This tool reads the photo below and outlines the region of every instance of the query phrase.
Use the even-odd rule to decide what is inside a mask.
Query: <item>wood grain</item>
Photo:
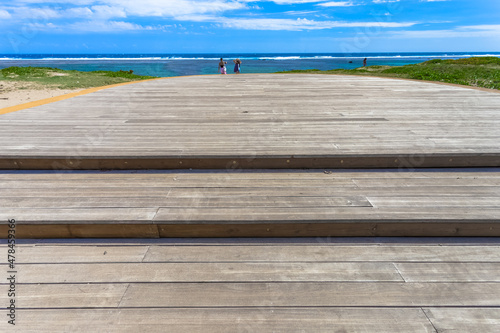
[[[357,306],[411,306],[415,307],[428,306],[460,306],[464,307],[485,306],[500,307],[500,288],[498,283],[388,283],[384,282],[372,283],[340,282],[304,283],[286,283],[220,283],[206,284],[202,283],[176,284],[131,284],[124,297],[121,304],[126,307],[227,307],[250,306],[310,306],[314,307],[325,306],[338,306],[342,307]]]
[[[220,282],[229,281],[240,282],[303,281],[403,281],[396,269],[391,263],[101,263],[82,263],[78,265],[66,264],[23,264],[18,267],[20,283],[84,283],[97,282],[101,283],[128,282],[143,282],[147,283],[160,282]],[[52,274],[55,268],[59,274]]]
[[[182,77],[146,82],[103,90],[90,94],[0,116],[0,169],[73,169],[208,168],[228,169],[251,168],[302,168],[391,167],[395,168],[473,166],[500,166],[498,106],[500,102],[499,94],[452,86],[378,78],[339,76],[257,74],[232,76],[222,80],[215,76]],[[224,99],[217,96],[219,91],[224,91]],[[197,90],[196,98],[191,94]]]
[[[17,326],[25,332],[89,332],[136,332],[140,331],[155,332],[165,331],[178,333],[191,332],[222,332],[226,333],[241,332],[321,332],[351,332],[370,333],[375,331],[383,333],[404,332],[412,333],[417,332],[428,333],[435,332],[428,320],[420,309],[396,309],[373,308],[364,309],[348,308],[265,308],[231,308],[185,309],[166,308],[120,309],[70,309],[62,311],[58,309],[52,310],[23,310]],[[0,314],[4,317],[6,310],[0,310]]]
[[[424,311],[438,332],[450,332],[454,331],[468,333],[482,332],[487,333],[497,333],[500,326],[500,308],[425,308]]]

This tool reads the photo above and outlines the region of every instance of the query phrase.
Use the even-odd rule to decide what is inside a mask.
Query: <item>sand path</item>
[[[66,94],[83,90],[84,89],[61,89],[53,88],[30,82],[0,81],[0,109],[18,105],[43,99],[50,98]]]

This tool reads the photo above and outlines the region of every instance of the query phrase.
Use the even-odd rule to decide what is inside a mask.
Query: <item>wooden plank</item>
[[[47,151],[46,154],[54,157],[46,157],[37,153],[33,155],[18,157],[19,156],[0,158],[0,170],[104,170],[181,169],[275,169],[305,168],[316,169],[343,169],[348,168],[359,169],[382,168],[429,168],[480,167],[500,167],[500,154],[493,148],[479,153],[462,153],[457,156],[457,151],[449,151],[436,154],[422,154],[416,155],[406,150],[393,155],[386,154],[377,156],[371,153],[375,147],[360,152],[356,155],[329,155],[321,156],[319,152],[312,152],[313,147],[306,147],[294,154],[284,155],[272,155],[267,151],[255,151],[241,152],[243,145],[233,148],[239,152],[226,158],[221,151],[214,152],[211,147],[213,155],[206,155],[206,150],[192,151],[190,155],[186,155],[181,152],[190,149],[185,146],[182,150],[168,151],[166,147],[158,147],[164,154],[175,157],[158,157],[144,150],[147,147],[137,147],[142,153],[133,151],[123,152],[123,147],[111,145],[107,148],[112,150],[108,152],[93,151],[94,155],[86,155],[72,160],[65,157],[65,151]],[[387,143],[387,149],[394,148],[393,143]],[[283,151],[283,147],[277,147],[276,151]],[[213,145],[225,145],[224,141]]]
[[[447,307],[499,307],[499,283],[408,283],[386,282],[325,282],[319,283],[311,282],[237,283],[226,282],[212,283],[131,283],[98,284],[26,284],[18,283],[19,308],[51,308],[94,307],[152,308],[159,307],[179,308],[220,307],[232,308],[237,307]],[[6,294],[0,295],[0,299],[4,304],[8,299]]]
[[[403,207],[407,206],[414,207],[422,207],[423,210],[427,207],[454,207],[458,208],[463,207],[500,207],[500,196],[490,197],[438,197],[431,195],[428,197],[414,197],[410,196],[400,197],[376,197],[370,196],[368,199],[371,204],[375,207]]]
[[[159,309],[151,308],[129,309],[71,309],[23,310],[15,326],[24,332],[45,332],[49,333],[67,331],[90,331],[97,332],[104,329],[108,332],[135,332],[140,331],[153,332],[166,331],[175,333],[194,332],[220,332],[224,333],[235,332],[351,332],[368,333],[376,331],[382,333],[405,332],[435,332],[423,313],[420,309],[397,309],[371,308],[365,309],[345,308],[276,308],[272,307],[257,308],[235,308],[181,309],[169,308]],[[0,314],[5,318],[6,310],[0,310]]]
[[[11,171],[4,171],[0,173],[0,180],[34,181],[52,181],[57,182],[89,180],[124,181],[135,181],[140,182],[147,181],[161,183],[166,179],[181,181],[219,181],[256,180],[267,180],[282,181],[286,184],[289,180],[321,180],[333,178],[375,179],[402,179],[438,179],[445,181],[455,182],[457,178],[464,179],[500,179],[499,169],[479,169],[448,169],[444,171],[440,169],[419,169],[411,171],[399,170],[395,171],[387,170],[365,170],[356,172],[351,170],[317,170],[313,169],[305,170],[239,170],[235,171],[227,170],[212,170],[208,173],[195,170],[148,170],[113,172],[87,171],[69,171],[62,173],[51,171],[41,171],[30,173],[22,173]]]
[[[323,179],[308,179],[306,183],[302,180],[288,179],[284,181],[269,179],[238,179],[235,181],[228,177],[226,178],[222,177],[213,180],[193,179],[162,178],[158,179],[137,178],[133,175],[126,177],[121,177],[112,183],[113,186],[126,187],[148,187],[152,188],[159,187],[200,187],[200,184],[207,188],[214,187],[309,187],[316,187],[323,188],[328,186],[343,187],[354,187],[353,181],[348,178],[340,178],[323,177]],[[1,180],[0,183],[4,188],[24,188],[27,186],[31,189],[52,187],[54,185],[66,187],[77,188],[99,187],[104,185],[102,179],[95,179],[90,178],[83,181],[79,179],[74,180],[63,176],[59,179],[53,176],[51,180],[44,180],[28,181],[15,179],[15,177],[5,180]]]
[[[226,237],[500,237],[500,225],[494,221],[482,222],[472,220],[464,222],[452,221],[444,222],[437,220],[433,222],[408,222],[396,221],[387,223],[370,221],[351,221],[345,222],[333,222],[316,221],[289,223],[265,223],[261,222],[232,224],[232,223],[205,224],[189,223],[152,224],[114,223],[101,224],[102,222],[93,223],[89,220],[86,224],[64,223],[48,224],[44,223],[22,224],[17,225],[16,234],[18,239],[57,238],[148,238],[177,237],[181,238],[190,237],[213,237],[217,238]],[[0,234],[7,235],[8,224],[0,224]]]
[[[273,248],[284,246],[313,246],[352,246],[356,247],[373,246],[391,246],[403,248],[417,246],[454,247],[463,248],[476,246],[485,248],[486,258],[491,257],[486,248],[500,246],[500,238],[494,237],[438,237],[350,237],[344,238],[340,237],[289,237],[285,238],[189,238],[136,239],[47,239],[19,240],[18,246],[76,246],[76,244],[83,246],[173,246],[204,246],[208,247],[215,246],[240,246],[259,247],[261,246]],[[5,239],[0,239],[0,246],[8,243]]]
[[[431,322],[438,332],[452,332],[452,331],[468,333],[484,332],[485,333],[497,333],[500,326],[500,308],[496,307],[497,308],[425,308],[424,311]]]
[[[58,284],[33,284],[29,285],[21,284],[16,284],[16,304],[19,309],[32,308],[58,308],[62,309],[71,308],[114,308],[118,307],[125,292],[128,287],[128,284],[80,284],[76,285]],[[0,295],[0,301],[4,304],[8,304],[10,300],[5,292],[5,295]]]
[[[288,245],[272,246],[264,244],[258,244],[254,246],[220,246],[216,244],[208,246],[164,246],[158,245],[150,247],[144,259],[145,262],[222,262],[227,261],[234,262],[251,261],[258,262],[262,261],[269,262],[285,262],[289,261],[304,262],[312,261],[319,262],[356,262],[360,261],[415,262],[423,261],[428,262],[500,262],[500,246],[438,246],[414,245],[396,246],[390,245],[368,244],[357,246],[349,246],[330,244],[320,244],[322,240],[316,239],[317,245],[287,246]]]
[[[29,221],[50,222],[47,224],[56,224],[62,222],[74,222],[93,223],[101,221],[110,223],[114,222],[125,223],[137,223],[143,221],[151,221],[157,212],[157,208],[142,208],[125,207],[121,208],[84,208],[80,209],[76,208],[11,208],[0,211],[0,221],[6,221],[9,219],[16,219],[21,224]]]
[[[410,282],[496,282],[500,282],[500,263],[399,263],[395,264],[405,281]]]
[[[283,208],[261,207],[259,209],[249,208],[216,207],[206,208],[188,207],[160,208],[154,219],[157,223],[168,223],[174,221],[197,222],[201,224],[212,222],[273,222],[282,223],[291,221],[314,222],[341,222],[352,221],[365,222],[369,221],[376,222],[410,222],[414,221],[429,222],[444,220],[450,222],[476,221],[481,222],[487,221],[496,222],[500,221],[500,207],[458,207],[448,210],[444,210],[437,206],[424,208],[400,206],[398,207],[383,207],[379,208],[369,207],[312,207],[305,209],[294,207]]]
[[[290,281],[403,281],[392,263],[91,263],[76,264],[22,264],[18,265],[19,277],[19,283],[85,283],[142,282],[213,282],[236,281],[250,282]],[[56,269],[57,274],[53,274]]]
[[[418,82],[384,79],[332,76],[259,74],[233,77],[222,80],[213,76],[181,78],[140,83],[112,89],[0,116],[0,139],[4,143],[0,149],[0,168],[53,169],[55,163],[68,168],[179,168],[179,162],[184,162],[183,167],[230,168],[231,157],[241,156],[238,167],[263,168],[309,167],[313,168],[382,167],[500,166],[498,144],[500,121],[496,118],[500,97],[497,93]],[[217,96],[217,91],[223,91],[237,103],[223,104]],[[94,157],[98,160],[74,160],[66,164],[68,156]],[[321,159],[331,155],[346,157],[342,166],[341,159]],[[143,157],[173,159],[169,162],[147,160]],[[199,159],[204,162],[179,160],[181,157]],[[206,161],[207,157],[227,157],[227,159]],[[108,158],[121,157],[126,160],[103,161]],[[196,99],[188,93],[197,90]],[[310,160],[300,160],[301,156],[309,156]]]
[[[149,247],[145,245],[141,246],[122,246],[110,244],[98,246],[81,246],[77,243],[71,246],[55,245],[40,246],[42,245],[30,246],[18,245],[16,249],[16,257],[19,262],[24,264],[35,263],[39,264],[42,263],[52,264],[61,263],[101,263],[106,262],[110,263],[123,262],[141,262],[148,251]],[[6,246],[0,246],[0,248],[6,248]]]
[[[482,306],[500,306],[500,283],[387,283],[380,282],[370,283],[342,282],[302,283],[288,283],[196,283],[154,284],[131,284],[122,300],[121,306],[126,307],[224,307],[257,306],[293,307],[298,306],[305,307],[336,306],[340,307],[357,306],[383,306],[387,307],[398,306],[424,307],[439,306],[461,306],[465,307]]]
[[[23,239],[58,238],[160,238],[158,226],[147,223],[137,224],[137,222],[125,223],[119,223],[116,221],[112,221],[106,224],[95,224],[95,221],[87,221],[83,224],[78,222],[59,222],[50,224],[39,223],[31,224],[17,224],[16,229],[16,238],[19,240]],[[1,235],[7,235],[8,231],[8,224],[0,224],[0,229]]]
[[[421,187],[428,186],[436,186],[443,183],[447,186],[500,186],[500,179],[496,178],[490,179],[475,179],[458,177],[454,179],[447,178],[443,179],[434,178],[430,179],[421,178],[417,179],[410,177],[406,178],[400,178],[382,179],[378,178],[370,179],[365,178],[363,179],[353,179],[353,182],[360,187],[379,187],[383,186],[390,187],[417,186]]]
[[[217,223],[246,223],[253,222],[258,223],[275,222],[279,223],[296,222],[360,222],[423,222],[428,223],[441,221],[450,223],[473,222],[497,222],[500,218],[500,207],[457,207],[451,210],[444,210],[438,206],[422,208],[409,206],[375,208],[370,206],[322,207],[283,206],[273,207],[240,207],[222,206],[197,207],[197,200],[192,200],[190,206],[163,208],[156,207],[146,208],[132,208],[126,207],[108,208],[6,208],[0,214],[0,220],[4,220],[6,225],[8,219],[16,219],[21,224],[56,224],[76,222],[83,224],[103,224],[115,222],[126,223],[158,223]]]
[[[72,208],[114,208],[137,207],[171,207],[173,208],[184,207],[208,208],[213,207],[254,207],[258,208],[265,207],[353,207],[372,207],[366,198],[362,196],[332,197],[323,196],[311,197],[264,196],[248,197],[212,197],[196,196],[196,190],[194,190],[191,197],[171,197],[167,196],[159,197],[62,197],[58,200],[48,197],[28,197],[0,198],[0,206],[6,209],[17,208],[63,208],[67,209]]]
[[[328,187],[322,188],[294,187],[284,188],[279,191],[274,188],[268,187],[226,188],[206,188],[202,187],[194,188],[161,188],[105,186],[103,185],[95,188],[81,189],[62,187],[39,189],[22,188],[10,189],[0,188],[0,197],[4,198],[27,197],[46,197],[50,198],[73,197],[141,197],[168,196],[169,198],[178,197],[229,197],[242,196],[246,197],[269,196],[282,196],[285,192],[289,197],[322,196],[375,196],[379,195],[392,196],[428,196],[432,192],[432,196],[447,197],[471,197],[475,196],[490,197],[499,195],[499,187],[452,187],[446,186],[424,187],[400,187],[386,188],[382,187],[372,188],[344,188]]]
[[[494,221],[484,223],[472,220],[467,222],[445,222],[437,220],[424,222],[408,222],[396,221],[387,223],[370,221],[362,222],[352,221],[343,223],[339,222],[331,223],[317,221],[305,223],[279,223],[275,221],[271,223],[235,224],[231,223],[217,224],[208,223],[204,224],[193,223],[187,224],[159,224],[159,237],[263,237],[500,237],[500,225]]]
[[[413,262],[485,262],[500,263],[500,246],[496,245],[415,245],[404,243],[398,245],[390,244],[367,243],[356,245],[329,244],[328,240],[314,239],[310,244],[298,243],[294,245],[287,243],[269,241],[250,245],[237,245],[233,244],[219,245],[220,241],[199,245],[175,241],[171,244],[158,244],[142,245],[132,242],[125,247],[124,241],[114,243],[108,242],[90,242],[85,246],[81,241],[71,242],[59,242],[55,244],[46,241],[32,245],[18,245],[16,250],[21,264],[60,263],[83,263],[87,262],[102,263],[107,262],[111,263],[170,262],[277,262]],[[7,249],[6,244],[2,244],[0,249]],[[245,242],[241,239],[236,244]]]

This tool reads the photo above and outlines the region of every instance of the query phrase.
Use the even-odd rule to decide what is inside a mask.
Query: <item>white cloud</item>
[[[124,9],[119,7],[115,7],[105,6],[99,5],[101,6],[93,6],[91,7],[92,11],[93,12],[95,17],[103,19],[114,18],[123,18],[127,17],[127,16]]]
[[[474,26],[461,26],[454,29],[438,30],[428,30],[406,31],[397,31],[389,33],[394,37],[401,38],[423,38],[427,39],[438,38],[470,38],[493,37],[500,37],[500,25],[476,25]]]
[[[470,30],[487,30],[500,31],[500,24],[498,25],[482,25],[464,26],[460,27],[461,29]]]
[[[127,16],[125,12],[122,8],[106,6],[93,6],[91,7],[77,7],[64,10],[60,11],[60,17],[67,18],[90,18],[98,20],[106,20],[114,18],[126,18]]]
[[[373,3],[378,4],[387,3],[391,3],[398,2],[401,0],[373,0]]]
[[[262,1],[271,1],[279,5],[290,5],[301,4],[314,3],[318,3],[318,5],[325,7],[338,7],[351,6],[355,5],[353,4],[349,1],[338,1],[318,0],[259,0]],[[241,0],[239,1],[248,2],[256,2],[253,0]]]
[[[16,0],[16,3],[21,4],[49,4],[63,4],[82,5],[89,5],[94,3],[98,1],[94,0],[45,0]]]
[[[346,7],[353,6],[355,5],[351,2],[342,1],[340,2],[326,2],[318,4],[319,6],[326,7]]]
[[[5,10],[1,10],[0,8],[0,19],[7,19],[11,18],[11,14],[7,11]]]
[[[42,20],[58,18],[63,17],[63,12],[49,8],[42,8],[20,7],[16,7],[12,9],[13,12],[11,16],[23,19],[38,20]]]
[[[153,30],[157,28],[141,26],[132,22],[139,17],[156,17],[189,22],[208,22],[232,29],[257,30],[283,30],[288,31],[317,30],[339,28],[354,28],[365,27],[394,28],[409,27],[418,23],[412,22],[367,22],[323,21],[309,20],[305,18],[292,19],[282,18],[269,18],[222,16],[228,12],[244,9],[250,9],[249,5],[254,5],[258,0],[127,0],[49,0],[54,7],[50,8],[33,8],[29,5],[38,4],[48,4],[46,0],[17,0],[18,7],[14,7],[17,18],[32,20],[34,18],[41,24],[45,23],[45,29],[53,29],[67,27],[71,31],[116,31],[121,29],[125,31],[138,30]],[[272,0],[277,4],[297,4],[310,3],[325,7],[343,7],[356,5],[353,1],[289,0]],[[299,15],[306,15],[304,11],[293,11],[276,14],[281,16],[294,14]],[[396,0],[373,0],[381,2]],[[51,26],[47,25],[48,21],[53,22]],[[91,21],[93,26],[88,26]]]
[[[182,15],[174,17],[176,20],[181,21],[201,22],[213,22],[218,20],[218,17],[211,15]]]
[[[65,12],[65,16],[69,18],[74,18],[72,17],[79,18],[87,18],[92,16],[93,14],[92,10],[90,8],[86,7],[77,7],[75,8],[71,8],[66,10]]]
[[[489,36],[494,37],[500,37],[500,24],[496,25],[484,25],[462,26],[457,29],[460,33],[462,31],[467,34],[473,34],[479,37],[485,37]]]
[[[39,8],[30,7],[30,5],[42,5],[47,6],[49,3],[53,8],[45,10],[52,11],[58,14],[51,17],[63,16],[66,11],[73,14],[80,13],[86,16],[89,12],[84,12],[84,8],[90,8],[95,15],[103,17],[149,16],[158,17],[174,17],[180,15],[211,14],[220,13],[233,10],[246,8],[246,2],[242,1],[226,0],[212,0],[214,1],[203,0],[110,0],[17,0],[12,7],[19,12],[23,12],[23,17],[29,17],[30,11],[39,10]],[[68,10],[67,5],[74,6]],[[60,4],[66,5],[64,10]]]
[[[118,21],[111,21],[105,22],[97,21],[92,21],[90,22],[79,22],[71,24],[67,28],[75,31],[84,32],[115,32],[130,31],[151,30],[155,30],[155,28],[148,26],[143,26],[136,24],[128,22]]]
[[[129,31],[159,30],[162,30],[169,26],[159,26],[155,27],[151,26],[144,26],[128,22],[120,21],[81,21],[83,22],[78,22],[67,25],[59,25],[51,23],[34,23],[28,24],[29,27],[40,31],[54,31],[68,33],[94,32],[107,33]]]
[[[230,28],[249,30],[286,30],[290,31],[311,30],[316,30],[336,28],[369,27],[393,28],[398,27],[407,27],[415,25],[417,23],[409,22],[404,23],[388,22],[348,22],[326,21],[317,21],[305,19],[299,19],[295,20],[291,19],[254,19],[232,18],[225,18],[219,22],[225,27]]]
[[[290,11],[282,12],[282,14],[287,15],[291,15],[296,16],[301,15],[305,15],[318,13],[319,12],[315,10],[313,11],[309,11],[303,10],[305,11]]]
[[[273,2],[280,5],[287,4],[298,4],[311,3],[324,2],[324,0],[272,0],[272,2]]]
[[[130,16],[142,16],[165,17],[173,17],[181,15],[210,14],[219,13],[227,11],[246,8],[246,4],[237,1],[217,0],[212,1],[178,0],[171,0],[167,1],[161,0],[105,0],[101,2],[110,6],[111,7],[121,7]]]
[[[74,7],[65,9],[56,7],[52,8],[33,8],[24,6],[22,7],[14,7],[10,9],[14,14],[7,18],[15,18],[23,20],[37,21],[44,20],[60,19],[91,18],[104,20],[114,18],[125,18],[127,16],[123,8],[98,5],[97,6],[87,7]]]

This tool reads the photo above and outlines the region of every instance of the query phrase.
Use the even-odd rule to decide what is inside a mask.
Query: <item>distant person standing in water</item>
[[[226,74],[226,66],[227,62],[223,61],[223,58],[220,58],[219,67],[219,69],[221,74]]]
[[[234,72],[238,74],[241,73],[241,63],[242,63],[240,59],[238,57],[237,59],[232,61],[235,63]]]
[[[364,58],[363,63],[363,67],[366,67],[367,63],[367,58]]]

